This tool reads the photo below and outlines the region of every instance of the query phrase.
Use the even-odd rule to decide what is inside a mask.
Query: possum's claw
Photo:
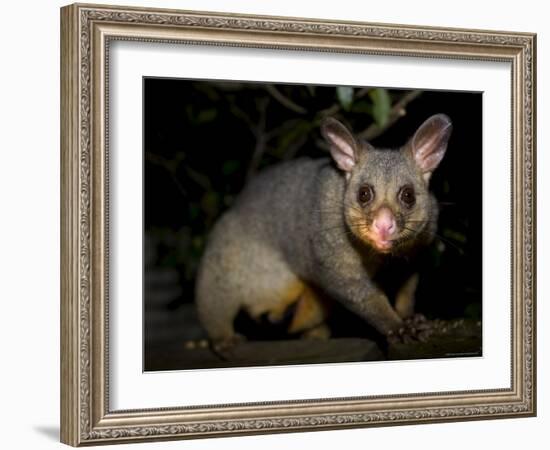
[[[397,344],[401,343],[408,344],[415,342],[426,342],[433,333],[434,329],[433,325],[421,314],[416,314],[404,320],[402,326],[395,330],[390,331],[387,335],[388,342],[391,344]]]

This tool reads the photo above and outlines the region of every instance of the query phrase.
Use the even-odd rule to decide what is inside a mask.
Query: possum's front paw
[[[387,335],[388,342],[391,344],[403,343],[408,344],[417,341],[426,342],[433,333],[434,329],[433,325],[421,314],[416,314],[404,320],[403,321],[402,326],[397,329],[390,331]]]

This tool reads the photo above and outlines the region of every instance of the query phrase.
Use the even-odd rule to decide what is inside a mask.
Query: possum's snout
[[[395,233],[396,229],[396,222],[395,218],[393,214],[389,208],[381,208],[377,213],[374,219],[372,224],[372,228],[375,234],[382,240],[388,240]]]
[[[366,233],[369,241],[375,249],[383,253],[389,252],[392,249],[394,240],[398,229],[395,216],[389,207],[382,207],[375,212],[368,232]]]

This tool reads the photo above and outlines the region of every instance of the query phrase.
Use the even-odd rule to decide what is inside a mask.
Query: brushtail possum
[[[295,314],[289,326],[289,332],[300,332],[322,326],[326,316],[322,297],[326,296],[339,302],[384,335],[391,337],[415,332],[415,322],[408,319],[414,312],[414,295],[419,276],[413,271],[391,300],[376,281],[377,272],[387,261],[400,256],[407,257],[432,241],[435,233],[438,210],[436,199],[429,191],[430,176],[444,156],[452,128],[451,120],[445,115],[437,114],[426,120],[400,149],[381,149],[355,137],[347,127],[334,118],[326,118],[321,125],[321,134],[329,145],[331,158],[316,159],[302,158],[272,166],[251,180],[228,211],[219,220],[212,231],[199,268],[196,287],[196,299],[199,317],[212,341],[225,345],[242,338],[234,331],[234,319],[242,308],[254,319],[264,315],[276,322],[290,305],[295,305]]]

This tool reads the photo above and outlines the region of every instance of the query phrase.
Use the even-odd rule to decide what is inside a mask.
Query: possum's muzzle
[[[387,207],[382,207],[374,213],[371,226],[365,234],[373,247],[380,252],[386,253],[392,250],[397,233],[397,226],[396,219],[392,211]]]

